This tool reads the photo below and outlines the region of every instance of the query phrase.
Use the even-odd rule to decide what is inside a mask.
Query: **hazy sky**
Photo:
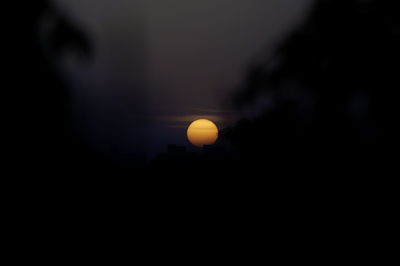
[[[60,8],[75,18],[92,39],[94,50],[93,63],[86,65],[72,64],[69,75],[75,89],[76,111],[83,121],[92,121],[86,124],[87,130],[96,136],[105,150],[109,144],[105,139],[116,139],[123,140],[117,146],[134,135],[135,142],[124,147],[129,151],[146,136],[153,145],[163,145],[170,142],[185,143],[183,130],[178,127],[180,123],[186,123],[185,116],[195,116],[216,115],[225,108],[221,103],[228,102],[229,96],[241,80],[248,65],[255,60],[260,53],[271,52],[271,48],[287,31],[300,22],[311,0],[135,0],[55,0]],[[143,126],[142,116],[146,118],[147,126]],[[178,124],[173,126],[174,119]]]

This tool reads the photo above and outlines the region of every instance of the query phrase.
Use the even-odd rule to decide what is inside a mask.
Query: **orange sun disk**
[[[191,123],[187,130],[187,135],[188,139],[193,145],[198,147],[202,147],[205,145],[211,145],[215,143],[218,138],[218,129],[216,125],[211,121],[206,119],[200,119]]]

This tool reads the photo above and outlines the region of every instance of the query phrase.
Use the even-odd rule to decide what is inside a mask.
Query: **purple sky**
[[[137,150],[161,151],[167,143],[187,144],[184,126],[197,117],[210,117],[222,126],[234,113],[229,110],[229,97],[243,78],[247,66],[256,60],[261,53],[268,53],[287,31],[300,22],[310,4],[311,0],[147,0],[54,0],[62,10],[74,18],[89,35],[94,45],[94,55],[90,64],[80,64],[72,60],[67,60],[66,69],[73,88],[75,114],[80,120],[88,137],[99,150],[106,151],[111,145],[124,152]]]

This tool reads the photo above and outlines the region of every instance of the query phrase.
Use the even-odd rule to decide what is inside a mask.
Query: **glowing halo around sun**
[[[187,137],[191,144],[198,147],[202,147],[205,145],[211,145],[215,143],[217,141],[218,137],[218,128],[212,121],[205,119],[200,119],[191,123],[187,130]]]

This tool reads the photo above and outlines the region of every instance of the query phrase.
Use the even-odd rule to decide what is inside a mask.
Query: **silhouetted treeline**
[[[256,119],[240,121],[235,127],[225,130],[224,137],[230,140],[240,148],[243,158],[249,162],[267,163],[290,166],[294,165],[311,168],[317,165],[342,166],[368,165],[383,158],[390,159],[398,136],[397,124],[398,118],[397,92],[400,87],[399,70],[398,65],[400,61],[400,18],[398,14],[397,1],[373,0],[369,1],[347,0],[322,0],[316,1],[310,15],[302,25],[296,29],[278,46],[274,55],[263,63],[251,67],[246,81],[236,99],[238,106],[250,105],[258,98],[267,95],[272,103]]]
[[[264,94],[268,96],[271,103],[258,118],[241,120],[234,128],[224,130],[222,135],[237,147],[244,166],[252,164],[264,165],[310,167],[317,165],[359,165],[376,162],[380,158],[394,158],[389,155],[395,152],[398,134],[397,125],[397,91],[400,87],[398,65],[400,61],[400,22],[396,1],[392,0],[318,0],[307,19],[280,44],[271,58],[251,68],[236,101],[239,106],[250,105]],[[58,61],[66,52],[88,55],[92,49],[86,36],[47,0],[37,0],[18,5],[20,1],[3,11],[11,33],[6,42],[11,46],[5,51],[11,60],[6,62],[6,68],[12,72],[2,86],[6,93],[7,109],[11,124],[4,129],[10,133],[7,139],[12,157],[16,157],[35,166],[59,169],[82,164],[90,168],[89,151],[76,133],[68,109],[70,102],[69,90],[58,69]],[[238,166],[236,158],[232,168]]]

